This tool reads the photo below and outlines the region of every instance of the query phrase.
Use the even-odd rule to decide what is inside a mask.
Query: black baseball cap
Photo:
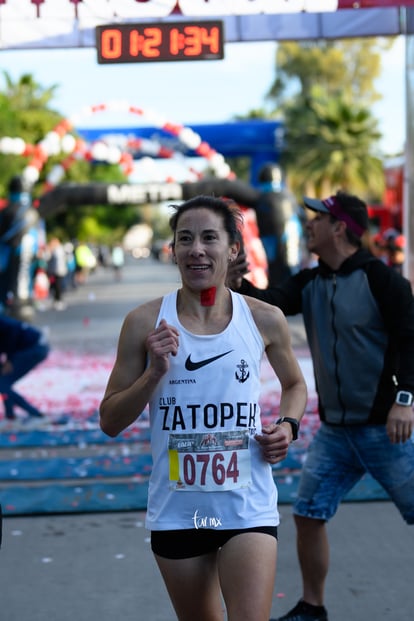
[[[324,199],[317,199],[305,197],[303,199],[305,206],[314,211],[331,214],[334,217],[346,223],[348,228],[360,238],[368,228],[369,222],[368,214],[366,205],[361,199],[343,192],[339,192],[335,195]]]

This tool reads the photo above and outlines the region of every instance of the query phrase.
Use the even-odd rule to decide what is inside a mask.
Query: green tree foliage
[[[0,95],[0,137],[20,137],[28,144],[37,144],[63,117],[49,107],[50,102],[55,92],[56,86],[44,89],[28,74],[22,76],[15,83],[7,72],[3,72],[5,86]],[[21,174],[28,161],[25,157],[1,154],[0,159],[0,192],[3,197],[7,196],[7,190],[9,181],[13,176]],[[51,164],[50,161],[41,178],[44,182],[44,177]]]
[[[381,97],[375,87],[375,80],[379,77],[381,70],[381,51],[391,47],[394,40],[390,38],[365,38],[363,39],[345,39],[306,41],[300,43],[290,42],[278,44],[276,55],[276,78],[267,95],[267,99],[274,104],[276,109],[283,108],[285,104],[298,95],[307,98],[311,93],[332,97],[342,97],[348,101],[362,102],[368,107]]]
[[[381,137],[377,120],[373,118],[368,109],[346,101],[339,97],[331,98],[297,97],[295,102],[285,108],[286,134],[286,146],[282,158],[282,165],[288,171],[290,183],[297,193],[324,196],[331,194],[340,189],[362,195],[366,200],[373,201],[380,200],[384,187],[383,163],[381,159],[374,154],[374,146]]]
[[[278,44],[276,54],[276,76],[265,99],[270,112],[265,116],[283,119],[286,128],[284,152],[281,159],[291,188],[299,198],[305,193],[318,196],[325,196],[340,188],[359,194],[367,200],[381,201],[384,185],[383,168],[378,146],[381,135],[378,129],[378,122],[372,115],[370,106],[381,97],[375,87],[375,81],[381,73],[381,52],[391,46],[394,40],[389,38],[366,38],[361,39],[327,40],[297,42],[286,42]],[[252,114],[257,115],[258,111],[254,110]]]
[[[53,109],[51,105],[57,86],[45,88],[38,84],[32,75],[24,74],[15,83],[8,73],[3,72],[4,86],[0,91],[0,137],[22,138],[28,144],[35,145],[47,135],[64,117]],[[47,228],[49,234],[57,235],[62,239],[75,238],[112,243],[120,239],[128,227],[140,221],[139,210],[133,207],[104,206],[80,206],[70,211],[58,214],[48,219]],[[118,165],[94,164],[84,161],[76,161],[67,171],[65,181],[77,183],[104,182],[122,183],[127,180]],[[10,179],[14,176],[21,174],[28,162],[26,157],[20,156],[0,154],[0,197],[7,198]],[[65,154],[50,156],[41,172],[40,179],[33,189],[33,198],[39,197],[44,190],[44,183],[48,173],[54,165],[61,162]]]
[[[14,109],[6,93],[0,92],[0,137],[13,137],[20,136],[20,128],[18,116],[18,111]],[[25,158],[16,156],[11,157],[5,154],[0,154],[0,197],[6,197],[9,180],[14,176],[20,173],[26,162]]]
[[[60,114],[49,107],[51,101],[57,88],[55,85],[46,89],[36,82],[33,76],[29,74],[22,75],[18,81],[14,83],[8,73],[4,71],[5,87],[4,94],[8,101],[9,105],[16,115],[18,123],[19,136],[28,142],[37,143],[55,126],[62,117]]]

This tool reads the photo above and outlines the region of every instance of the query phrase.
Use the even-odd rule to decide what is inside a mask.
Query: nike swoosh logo
[[[217,360],[233,351],[234,350],[229,350],[229,351],[207,359],[196,362],[191,361],[191,353],[186,360],[185,364],[185,368],[190,371],[194,371],[199,369]]]

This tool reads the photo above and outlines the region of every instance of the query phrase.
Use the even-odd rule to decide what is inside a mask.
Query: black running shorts
[[[211,553],[217,550],[233,537],[245,533],[255,532],[267,534],[277,539],[277,526],[262,526],[243,529],[222,530],[214,529],[191,529],[160,531],[151,531],[151,547],[153,552],[158,556],[171,559],[180,559],[189,558]]]

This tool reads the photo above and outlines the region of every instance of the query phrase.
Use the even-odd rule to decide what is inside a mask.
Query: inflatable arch
[[[28,157],[29,161],[22,173],[23,184],[29,188],[38,182],[41,171],[50,156],[64,155],[63,161],[52,168],[46,179],[46,189],[50,189],[62,181],[68,167],[78,159],[105,161],[112,164],[118,164],[127,176],[132,173],[133,159],[130,151],[146,153],[148,157],[171,158],[175,155],[173,150],[159,143],[143,138],[129,140],[126,135],[121,145],[118,137],[117,143],[99,140],[89,146],[83,139],[72,135],[76,126],[83,117],[105,112],[115,112],[121,114],[133,114],[146,119],[147,121],[178,139],[185,149],[190,149],[199,157],[204,158],[215,176],[219,178],[230,178],[234,176],[224,157],[213,148],[189,127],[170,121],[154,111],[141,108],[122,101],[113,101],[107,103],[89,106],[73,116],[62,120],[35,145],[27,144],[22,138],[0,137],[0,153]]]
[[[4,154],[25,156],[29,160],[20,178],[12,181],[20,188],[20,192],[14,192],[14,198],[3,212],[8,222],[7,230],[0,232],[0,242],[7,247],[19,248],[37,217],[45,219],[54,214],[73,206],[84,204],[134,204],[139,205],[169,201],[181,201],[200,194],[215,194],[232,199],[246,210],[246,243],[257,239],[254,218],[247,208],[254,208],[261,196],[261,191],[237,179],[223,157],[193,130],[180,124],[174,123],[151,111],[147,111],[124,102],[112,102],[88,107],[75,116],[61,120],[37,145],[27,144],[22,138],[0,137],[0,152]],[[212,174],[209,178],[200,178],[200,174],[193,174],[196,180],[178,183],[169,178],[164,182],[111,184],[97,183],[79,185],[62,183],[66,171],[75,160],[80,159],[103,161],[120,165],[126,175],[131,174],[133,159],[130,150],[138,150],[150,157],[172,158],[175,154],[173,150],[153,141],[143,139],[130,141],[127,136],[123,145],[108,144],[100,139],[91,145],[72,134],[81,117],[105,111],[136,114],[178,139],[186,149],[205,159]],[[40,174],[49,157],[63,154],[63,160],[48,173],[44,187],[45,191],[37,201],[35,210],[30,199],[30,191],[40,178]],[[259,271],[256,278],[264,285],[266,281],[266,258],[259,240],[253,244],[257,259],[250,261]],[[31,301],[28,287],[23,288],[13,279],[9,284],[16,306],[20,308]],[[20,274],[21,267],[13,264],[13,274]],[[24,204],[24,209],[19,204],[19,195]],[[20,254],[19,249],[14,257],[17,261]],[[5,272],[10,271],[6,264]],[[28,265],[28,256],[24,261]]]

